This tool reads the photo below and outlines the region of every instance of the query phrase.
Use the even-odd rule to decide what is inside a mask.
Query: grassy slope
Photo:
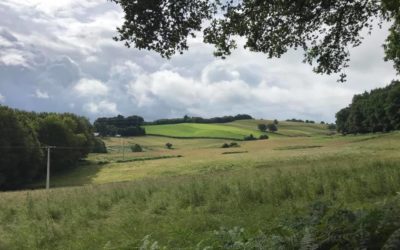
[[[313,124],[293,122],[289,122],[281,121],[278,125],[278,129],[277,133],[271,135],[279,136],[279,135],[295,137],[308,136],[325,135],[329,133],[326,125],[317,124]],[[243,120],[241,121],[237,121],[230,123],[224,124],[227,126],[231,126],[246,129],[252,129],[257,128],[257,125],[262,123],[266,124],[274,122],[270,120]]]
[[[220,124],[203,124],[186,123],[182,124],[160,125],[153,125],[145,126],[146,132],[147,134],[167,136],[178,137],[199,137],[220,138],[243,139],[243,137],[252,134],[257,137],[262,134],[260,131],[257,131],[257,127],[249,128],[243,128],[231,126],[227,126]]]
[[[51,183],[56,186],[98,184],[84,187],[55,189],[48,193],[44,191],[0,193],[0,249],[131,249],[141,245],[143,237],[150,235],[161,244],[172,248],[193,246],[203,240],[202,246],[212,244],[214,237],[212,232],[223,226],[230,228],[237,226],[244,227],[250,235],[262,230],[276,227],[275,220],[305,214],[310,202],[317,200],[333,200],[344,207],[357,208],[369,207],[384,199],[394,197],[400,188],[400,156],[397,151],[400,146],[400,133],[353,136],[324,136],[325,130],[310,126],[298,127],[294,124],[280,124],[280,131],[285,135],[287,131],[308,132],[308,137],[275,136],[272,140],[245,142],[240,142],[241,148],[221,149],[221,144],[230,140],[206,139],[176,139],[152,136],[124,139],[125,149],[131,144],[140,143],[146,150],[142,153],[125,153],[125,159],[169,155],[182,155],[182,158],[176,158],[138,162],[116,163],[115,160],[122,159],[121,139],[115,138],[105,139],[112,152],[105,155],[90,155],[90,162],[109,161],[106,165],[90,164],[65,175],[54,177]],[[253,126],[257,121],[242,121],[220,126]],[[249,151],[243,154],[222,155],[222,152]],[[165,142],[171,142],[174,146],[173,150],[164,149]],[[132,181],[124,183],[109,183],[119,181]]]

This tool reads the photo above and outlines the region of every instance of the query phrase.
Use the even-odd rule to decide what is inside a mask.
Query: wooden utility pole
[[[46,190],[49,190],[50,186],[50,161],[51,149],[53,148],[57,148],[53,146],[48,146],[46,147],[47,149],[47,167],[46,184]]]

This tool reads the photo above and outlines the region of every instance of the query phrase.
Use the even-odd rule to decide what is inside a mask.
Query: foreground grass
[[[126,183],[63,189],[55,189],[48,192],[44,191],[5,193],[1,194],[0,215],[0,249],[131,249],[141,246],[146,235],[157,240],[159,244],[172,249],[181,248],[194,248],[199,244],[203,247],[208,246],[223,247],[213,233],[221,227],[232,228],[236,226],[246,229],[247,235],[256,235],[263,231],[267,238],[273,228],[286,226],[288,231],[296,231],[296,218],[306,218],[309,212],[308,207],[317,201],[334,203],[337,208],[354,210],[361,209],[366,211],[385,199],[393,199],[400,188],[400,163],[396,161],[373,161],[344,157],[333,160],[329,157],[317,160],[305,159],[298,163],[307,167],[294,170],[290,168],[272,169],[268,166],[251,169],[193,176],[163,177]]]
[[[51,185],[55,187],[85,185],[136,180],[146,178],[154,178],[170,176],[209,174],[268,166],[272,169],[290,168],[295,170],[299,168],[307,168],[308,164],[301,164],[306,160],[317,160],[329,158],[334,161],[338,158],[345,157],[358,159],[367,156],[372,159],[391,160],[395,157],[400,158],[396,151],[400,146],[400,133],[393,133],[389,134],[382,134],[358,136],[324,136],[302,137],[278,137],[267,140],[244,142],[239,142],[240,147],[227,149],[221,148],[223,143],[229,143],[229,140],[211,139],[175,139],[152,136],[123,139],[123,143],[120,138],[106,138],[105,141],[109,148],[110,154],[94,154],[89,156],[87,163],[66,174],[52,176]],[[139,153],[130,153],[129,145],[140,144],[146,151]],[[165,142],[171,142],[174,146],[174,150],[165,149]],[[44,183],[38,183],[36,187],[43,187]],[[121,145],[125,145],[123,154]]]
[[[189,140],[158,137],[145,137],[125,139],[106,138],[111,153],[104,155],[91,155],[88,160],[89,164],[69,173],[52,178],[52,185],[59,186],[77,185],[82,187],[58,188],[48,191],[33,191],[0,193],[0,249],[135,249],[141,247],[149,249],[164,245],[168,249],[202,249],[209,246],[213,249],[254,249],[256,245],[264,249],[313,249],[356,249],[365,244],[379,250],[400,227],[400,202],[397,194],[400,190],[400,133],[381,134],[358,136],[326,136],[317,134],[307,137],[276,137],[266,141],[240,142],[240,148],[222,149],[221,145],[227,140]],[[123,153],[121,145],[128,146],[138,142],[146,150],[142,153]],[[174,144],[174,150],[163,148],[167,139]],[[183,156],[178,158],[160,158],[179,155]]]

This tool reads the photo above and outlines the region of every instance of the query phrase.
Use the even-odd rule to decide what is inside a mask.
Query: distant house
[[[95,132],[95,133],[92,134],[96,137],[99,137],[100,133]]]

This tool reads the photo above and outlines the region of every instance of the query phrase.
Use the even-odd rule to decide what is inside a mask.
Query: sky
[[[302,63],[302,51],[291,51],[279,59],[268,59],[263,53],[253,53],[240,48],[225,60],[213,57],[213,47],[202,43],[201,36],[190,40],[190,50],[169,60],[153,52],[124,47],[123,43],[112,40],[117,34],[115,29],[123,23],[123,13],[119,6],[107,0],[0,0],[0,105],[31,111],[70,112],[89,117],[92,121],[98,117],[119,115],[141,115],[148,121],[163,118],[183,117],[184,115],[209,117],[242,114],[249,114],[256,118],[283,120],[293,118],[309,119],[319,121],[334,122],[336,112],[350,104],[353,95],[388,85],[396,76],[391,63],[382,61],[384,56],[382,45],[388,33],[386,24],[383,29],[375,29],[370,36],[366,36],[362,46],[352,49],[350,67],[346,72],[348,76],[346,83],[337,83],[338,76],[318,75],[312,72],[312,67]]]

